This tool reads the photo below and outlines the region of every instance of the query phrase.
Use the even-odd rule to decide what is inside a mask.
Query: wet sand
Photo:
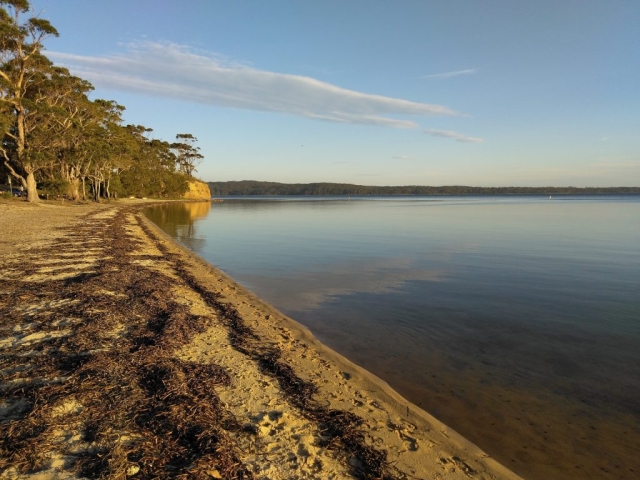
[[[0,202],[0,357],[2,376],[0,412],[0,476],[8,478],[147,478],[151,476],[201,478],[450,478],[510,479],[519,478],[458,434],[394,392],[387,384],[318,342],[308,330],[264,302],[166,236],[139,212],[140,202],[74,205]]]

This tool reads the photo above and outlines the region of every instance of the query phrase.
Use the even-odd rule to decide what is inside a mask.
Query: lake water
[[[530,479],[640,479],[640,200],[640,196],[561,197],[522,197],[369,197],[363,198],[301,197],[231,197],[220,203],[176,204],[149,209],[148,216],[169,234],[294,319],[309,327],[321,341],[385,380],[401,394],[465,436],[515,472]]]

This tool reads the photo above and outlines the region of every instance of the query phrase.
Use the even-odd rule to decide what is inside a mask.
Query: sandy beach
[[[343,478],[446,479],[511,479],[520,478],[433,417],[399,396],[384,382],[318,342],[306,328],[274,309],[225,275],[167,237],[140,213],[143,201],[91,204],[31,204],[2,200],[0,210],[0,478],[120,478],[339,479]]]

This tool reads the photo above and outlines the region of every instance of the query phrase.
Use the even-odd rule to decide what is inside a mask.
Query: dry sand
[[[386,383],[319,343],[311,333],[163,234],[139,213],[139,203],[29,205],[12,201],[0,203],[0,465],[0,478],[234,478],[285,479],[324,478],[513,479],[518,477],[450,429],[394,392]]]

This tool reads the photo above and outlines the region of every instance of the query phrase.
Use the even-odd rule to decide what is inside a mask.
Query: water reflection
[[[635,452],[640,449],[640,259],[640,197],[563,198],[558,201],[532,197],[461,197],[413,198],[398,199],[300,199],[230,200],[213,206],[206,217],[184,219],[178,204],[149,216],[173,236],[286,313],[309,327],[322,341],[388,381],[405,396],[462,433],[525,478],[633,478],[630,469],[640,472],[640,463]]]
[[[299,312],[316,310],[329,302],[336,301],[345,296],[361,293],[386,294],[399,291],[409,282],[418,280],[436,282],[445,281],[447,274],[445,269],[416,268],[416,262],[409,257],[383,258],[368,258],[335,262],[328,262],[318,266],[312,271],[300,271],[281,276],[276,279],[266,275],[243,275],[243,281],[248,285],[260,285],[260,293],[295,318]]]
[[[196,221],[207,217],[211,209],[211,202],[178,202],[165,205],[161,208],[150,208],[145,211],[146,216],[155,223],[163,226],[164,231],[174,238],[179,240],[186,246],[192,250],[199,253],[203,250],[206,245],[206,238],[198,235],[196,227]]]

